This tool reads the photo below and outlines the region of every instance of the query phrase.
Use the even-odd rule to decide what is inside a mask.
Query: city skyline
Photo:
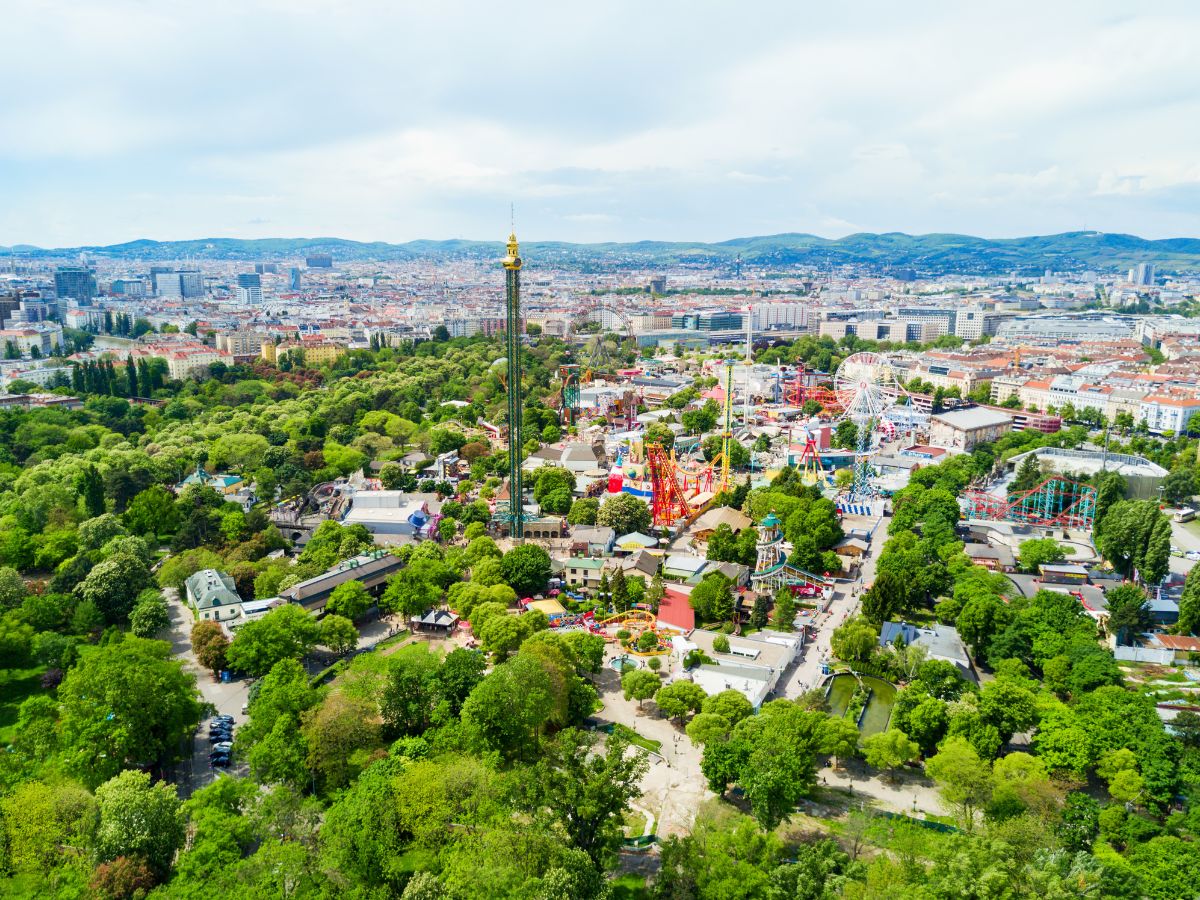
[[[1129,15],[1117,4],[1022,5],[999,21],[985,11],[871,4],[856,15],[770,4],[730,16],[718,5],[579,9],[533,6],[517,10],[465,4],[445,9],[258,3],[170,11],[117,0],[95,4],[19,4],[7,23],[11,43],[0,72],[25,88],[0,98],[0,124],[13,139],[0,146],[0,188],[11,201],[0,215],[0,245],[78,246],[131,240],[316,235],[396,242],[424,238],[490,239],[506,228],[512,201],[523,241],[724,240],[735,236],[803,232],[834,238],[858,231],[951,232],[998,237],[1094,229],[1156,238],[1198,235],[1196,160],[1200,76],[1188,55],[1200,32],[1200,15],[1181,3],[1158,5],[1152,15]]]

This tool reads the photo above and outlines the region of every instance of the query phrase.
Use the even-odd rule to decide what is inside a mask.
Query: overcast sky
[[[363,240],[505,236],[512,202],[521,238],[585,241],[655,239],[709,240],[792,231],[838,236],[857,231],[960,232],[998,237],[1092,228],[1155,237],[1200,235],[1200,8],[1196,3],[1023,2],[740,2],[377,2],[306,0],[76,0],[8,0],[0,27],[0,243],[68,246],[150,238],[337,236]]]

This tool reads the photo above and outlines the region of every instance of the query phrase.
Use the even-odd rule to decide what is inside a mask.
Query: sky
[[[879,2],[609,0],[603,3],[310,0],[7,0],[0,63],[0,243],[57,247],[209,237],[338,237],[395,242],[421,238],[503,239],[513,205],[521,239],[578,241],[715,240],[790,231],[836,237],[860,231],[957,232],[996,237],[1098,229],[1153,237],[1200,236],[1200,5],[1188,2]]]

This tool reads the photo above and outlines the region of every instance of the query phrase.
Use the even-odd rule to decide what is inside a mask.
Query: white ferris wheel
[[[835,373],[833,387],[844,409],[844,415],[856,423],[882,419],[885,412],[892,407],[903,392],[892,366],[886,358],[876,353],[860,352],[847,357],[838,367]]]
[[[881,355],[870,352],[860,352],[847,357],[838,367],[834,376],[834,390],[844,410],[843,417],[857,425],[857,444],[855,460],[855,479],[851,497],[855,499],[866,499],[874,493],[870,480],[870,457],[875,449],[876,432],[885,420],[885,414],[904,393],[890,362]]]

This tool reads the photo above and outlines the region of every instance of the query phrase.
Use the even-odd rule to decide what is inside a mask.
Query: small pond
[[[858,724],[861,733],[864,738],[885,730],[889,722],[896,692],[895,686],[881,679],[871,676],[859,676],[864,686],[871,692],[869,700]],[[845,714],[853,696],[858,680],[852,675],[844,673],[834,676],[830,681],[826,696],[832,715],[841,716]]]
[[[616,671],[622,673],[639,667],[640,663],[632,657],[625,655],[621,655],[611,659],[609,665]]]

